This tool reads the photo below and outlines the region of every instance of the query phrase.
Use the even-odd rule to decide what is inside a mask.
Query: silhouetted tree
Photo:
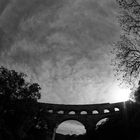
[[[118,17],[119,22],[122,29],[125,33],[126,34],[130,35],[130,34],[134,37],[139,38],[140,36],[140,5],[138,1],[136,0],[116,0],[116,1],[118,4],[120,8],[120,15]]]
[[[138,103],[140,103],[140,80],[137,88],[136,88],[133,94],[133,97],[132,98]]]
[[[36,108],[34,103],[36,103],[38,99],[40,99],[41,96],[40,91],[41,88],[40,87],[37,83],[31,83],[26,81],[26,75],[23,73],[19,73],[14,70],[8,70],[7,68],[1,67],[0,68],[0,135],[3,139],[7,139],[5,136],[9,136],[11,138],[7,138],[10,139],[15,139],[13,140],[20,139],[19,137],[24,137],[25,134],[23,130],[24,126],[28,123],[26,122],[30,122],[31,116],[32,118],[35,112],[34,108],[35,109]]]
[[[120,77],[123,81],[128,83],[131,84],[139,78],[140,70],[140,4],[136,1],[138,0],[116,0],[120,8],[120,12],[118,18],[120,25],[122,29],[120,40],[115,43],[115,46],[113,52],[115,55],[115,57],[113,61],[114,63],[117,75],[120,76],[121,74],[121,77]]]
[[[0,70],[0,94],[5,96],[6,98],[10,100],[14,100],[29,99],[37,101],[39,98],[40,100],[41,95],[39,91],[40,91],[40,86],[36,83],[30,83],[25,81],[25,79],[26,75],[23,73],[19,73],[14,70],[9,70],[3,67],[1,67]]]

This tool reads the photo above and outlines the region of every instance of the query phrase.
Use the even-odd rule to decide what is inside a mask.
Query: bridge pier
[[[95,124],[93,125],[92,123],[92,126],[86,125],[85,124],[86,134],[85,133],[86,137],[89,137],[86,139],[92,139],[90,138],[95,139],[97,138],[97,134],[95,130]]]
[[[54,127],[53,129],[52,136],[52,140],[55,140],[56,133],[56,129],[58,128]]]

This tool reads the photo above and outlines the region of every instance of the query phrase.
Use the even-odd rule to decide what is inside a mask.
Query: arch
[[[109,109],[104,109],[104,113],[110,113]]]
[[[86,133],[86,129],[84,125],[84,124],[77,120],[73,120],[69,119],[71,120],[65,120],[58,124],[56,129],[56,133],[66,135],[84,135]]]
[[[75,115],[77,113],[75,111],[71,111],[67,114],[71,115]]]
[[[98,110],[94,110],[93,109],[92,114],[99,114],[99,111]]]
[[[53,113],[53,110],[51,109],[48,110],[49,113]]]
[[[89,114],[86,112],[88,111],[81,111],[80,114],[83,115]]]
[[[121,110],[117,107],[115,107],[114,110],[116,112],[120,111]]]
[[[58,111],[57,110],[57,114],[64,114],[64,111],[62,110]]]
[[[103,118],[96,123],[96,129],[95,127],[96,130],[103,126],[103,125],[109,121],[109,118]]]

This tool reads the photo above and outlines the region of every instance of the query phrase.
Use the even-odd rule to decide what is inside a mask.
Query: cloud
[[[112,70],[110,66],[110,59],[109,54],[110,44],[118,38],[119,34],[119,28],[115,21],[116,11],[114,10],[116,7],[114,1],[107,1],[99,0],[101,1],[89,0],[73,0],[69,1],[57,0],[52,1],[50,0],[42,0],[38,2],[37,0],[9,0],[9,4],[7,1],[7,6],[2,10],[0,18],[0,26],[4,35],[2,35],[1,55],[1,64],[5,64],[20,71],[27,72],[32,79],[40,83],[42,87],[42,102],[65,103],[91,103],[104,102],[108,101],[110,92],[109,90],[111,84],[114,80],[112,76]]]

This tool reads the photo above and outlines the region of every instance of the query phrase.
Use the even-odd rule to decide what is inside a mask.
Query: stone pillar
[[[50,140],[55,140],[56,128],[57,128],[55,124],[51,124],[51,126],[49,128],[49,135],[50,139],[49,137]],[[46,140],[48,140],[47,138]]]
[[[55,140],[56,133],[56,129],[58,128],[54,127],[53,129],[52,140]]]
[[[95,129],[95,124],[91,124],[93,125],[89,125],[85,126],[86,131],[87,139],[97,139],[97,133]]]

